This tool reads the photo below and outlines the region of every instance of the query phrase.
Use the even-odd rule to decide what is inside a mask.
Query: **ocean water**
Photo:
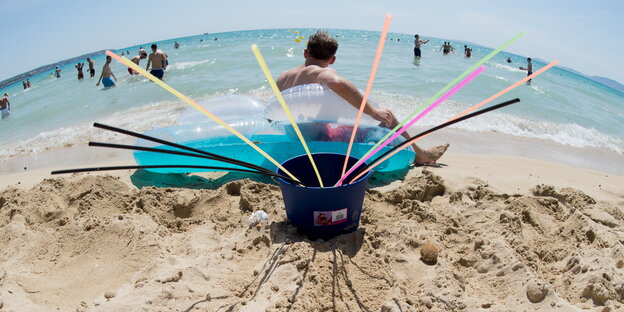
[[[85,145],[88,140],[116,141],[120,135],[93,128],[92,123],[96,121],[140,132],[176,124],[181,113],[188,107],[166,91],[142,77],[130,77],[124,66],[114,61],[111,68],[118,79],[118,87],[107,90],[95,86],[105,60],[105,54],[95,57],[96,77],[79,81],[73,64],[62,66],[62,78],[51,78],[48,72],[31,77],[32,88],[23,91],[21,83],[4,88],[0,92],[9,93],[12,106],[12,120],[0,122],[0,161],[13,156],[34,154],[65,147]],[[559,68],[552,68],[528,84],[520,86],[492,104],[519,97],[521,103],[457,124],[452,127],[477,132],[497,132],[510,135],[545,139],[564,145],[605,149],[624,155],[624,94],[593,81]],[[258,44],[274,77],[283,71],[302,64],[306,39],[315,29],[275,29],[206,34],[157,42],[160,48],[169,55],[170,64],[165,74],[165,82],[197,101],[228,94],[247,95],[267,101],[273,94],[250,49],[251,44]],[[463,58],[463,42],[451,41],[457,52],[443,56],[439,51],[442,42],[449,40],[427,37],[431,41],[422,47],[423,56],[419,61],[413,58],[413,35],[392,33],[388,37],[372,91],[372,98],[381,106],[391,109],[401,121],[441,88],[493,49],[471,44],[473,58]],[[526,65],[526,57],[502,52],[486,63],[486,70],[471,83],[420,121],[416,126],[431,126],[436,125],[523,78],[527,73],[517,68]],[[354,30],[328,30],[340,43],[333,68],[363,90],[366,86],[380,33]],[[139,45],[116,50],[137,54]],[[534,58],[534,71],[545,65]],[[178,50],[172,47],[176,39],[182,45]],[[150,42],[141,45],[149,51]],[[294,40],[299,36],[304,36],[300,43]],[[511,56],[512,64],[505,62]],[[514,44],[523,44],[521,39]]]

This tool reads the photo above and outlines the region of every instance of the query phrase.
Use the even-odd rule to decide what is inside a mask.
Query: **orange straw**
[[[361,118],[369,96],[379,63],[387,35],[389,26],[392,16],[389,12],[386,16],[382,32],[380,37],[376,54],[367,85],[358,113],[352,132],[350,140],[346,154],[341,176],[344,176],[345,172],[347,168],[348,161],[352,147]]]
[[[448,120],[447,122],[459,118],[472,111],[486,104],[510,91],[525,82],[537,76],[559,63],[559,61],[555,60],[546,66],[540,69],[534,73],[524,78],[503,90],[457,115]],[[427,136],[428,134],[421,137],[412,140],[402,148],[398,149],[387,155],[379,161],[376,162],[353,178],[350,183],[358,179],[372,169],[397,153],[419,140]]]

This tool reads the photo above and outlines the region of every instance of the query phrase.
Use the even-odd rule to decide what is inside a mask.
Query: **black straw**
[[[54,175],[58,174],[62,174],[86,172],[97,171],[125,170],[146,169],[173,168],[205,169],[209,169],[223,171],[234,171],[250,173],[259,174],[276,177],[286,180],[293,184],[300,185],[300,183],[292,179],[278,174],[274,172],[263,172],[259,171],[235,168],[222,167],[210,166],[188,165],[129,165],[127,166],[94,167],[88,168],[83,168],[60,170],[53,171],[50,173]]]
[[[181,149],[212,157],[208,159],[220,160],[225,162],[259,170],[265,172],[273,172],[273,171],[257,165],[239,160],[204,151],[182,145],[157,138],[150,136],[111,126],[98,123],[94,123],[93,126],[99,128],[128,135],[135,137]]]
[[[395,150],[399,149],[409,144],[410,140],[411,141],[448,126],[479,115],[510,105],[521,101],[517,98],[512,100],[511,100],[477,111],[452,120],[444,123],[420,133],[408,139],[396,146],[390,149],[369,163],[368,168],[373,165],[381,159]],[[353,176],[356,176],[363,170],[367,168],[367,167],[362,167],[356,171],[359,171]]]

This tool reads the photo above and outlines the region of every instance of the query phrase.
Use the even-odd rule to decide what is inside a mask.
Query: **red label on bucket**
[[[347,208],[334,211],[314,211],[313,215],[314,217],[314,226],[326,226],[338,224],[343,223],[347,221]]]

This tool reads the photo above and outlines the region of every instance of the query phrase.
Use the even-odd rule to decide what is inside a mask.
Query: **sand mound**
[[[82,176],[45,180],[30,190],[7,189],[0,193],[0,300],[3,304],[2,311],[79,311],[263,311],[452,311],[505,310],[568,311],[574,307],[588,309],[603,307],[621,309],[624,302],[624,236],[621,232],[624,216],[614,204],[596,201],[578,190],[539,185],[532,190],[533,196],[494,193],[487,184],[478,182],[460,189],[449,189],[441,178],[425,170],[422,175],[407,180],[399,187],[390,191],[368,190],[359,231],[329,240],[309,241],[287,222],[279,187],[246,180],[231,182],[215,190],[145,187],[139,190],[111,176]],[[269,221],[250,228],[247,219],[250,213],[260,209],[269,213]]]

